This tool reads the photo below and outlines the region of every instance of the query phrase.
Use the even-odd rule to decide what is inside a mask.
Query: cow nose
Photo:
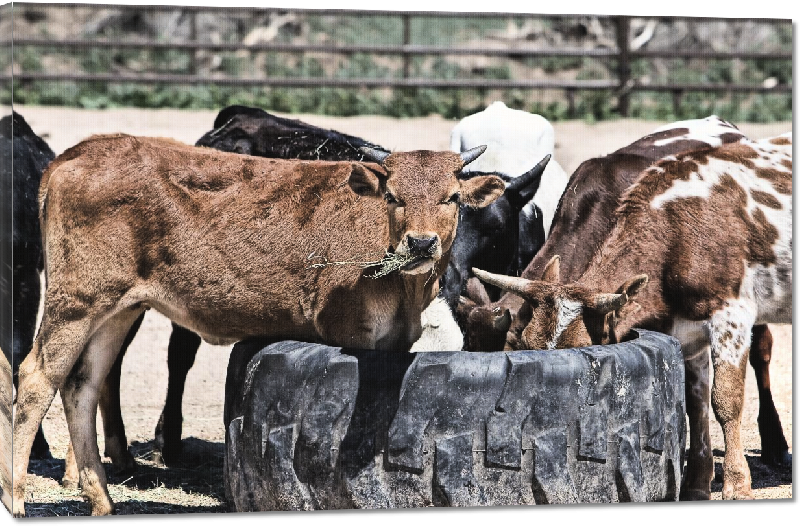
[[[438,241],[438,236],[415,236],[407,235],[407,243],[409,250],[412,254],[422,254],[431,255]]]

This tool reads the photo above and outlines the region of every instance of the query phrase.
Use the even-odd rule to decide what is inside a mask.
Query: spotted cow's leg
[[[721,309],[713,314],[707,324],[714,375],[711,399],[716,417],[722,428],[725,442],[723,499],[752,499],[752,494],[750,473],[744,454],[741,438],[741,424],[744,399],[744,388],[746,368],[750,345],[751,332],[756,316],[756,307],[749,302],[742,300],[731,300]]]

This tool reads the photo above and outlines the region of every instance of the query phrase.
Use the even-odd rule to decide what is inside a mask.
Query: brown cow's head
[[[461,181],[458,177],[463,167],[483,153],[485,146],[461,153],[426,151],[398,152],[390,154],[365,148],[365,153],[373,160],[381,164],[387,173],[385,177],[368,170],[354,170],[349,179],[349,185],[358,195],[385,198],[389,222],[391,250],[398,254],[416,257],[400,270],[406,274],[420,274],[432,271],[443,255],[449,251],[455,237],[459,211],[459,203],[478,208],[487,206],[503,194],[505,187],[503,180],[495,176],[483,176]]]
[[[578,284],[563,285],[559,283],[559,257],[555,255],[546,266],[541,281],[534,281],[521,278],[497,275],[474,269],[475,274],[484,282],[492,284],[522,297],[530,308],[531,318],[520,337],[510,334],[506,346],[515,349],[555,349],[617,343],[615,328],[618,317],[625,315],[629,300],[641,290],[648,280],[647,275],[638,275],[628,280],[614,293],[602,293]]]

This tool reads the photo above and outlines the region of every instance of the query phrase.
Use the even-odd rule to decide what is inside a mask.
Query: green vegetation
[[[402,78],[405,69],[412,78],[449,79],[486,79],[555,78],[567,80],[606,80],[615,78],[616,60],[575,56],[513,58],[451,55],[411,56],[406,63],[397,55],[360,53],[342,54],[291,52],[191,52],[187,50],[88,48],[71,51],[20,45],[13,50],[16,71],[132,75],[136,73],[222,76],[228,78],[264,78],[265,87],[198,85],[24,81],[15,83],[13,98],[19,104],[46,104],[94,108],[133,107],[160,108],[215,109],[232,104],[246,104],[277,112],[339,115],[376,114],[409,117],[437,114],[457,119],[481,109],[493,100],[503,99],[509,106],[540,114],[553,121],[577,117],[590,122],[619,118],[617,94],[612,90],[575,90],[570,97],[562,90],[309,87],[305,88],[267,87],[268,78],[326,78],[349,79]],[[735,122],[766,122],[792,120],[792,94],[751,94],[700,92],[673,93],[636,91],[630,94],[629,116],[634,118],[668,120],[705,116],[714,113]],[[713,83],[791,84],[793,63],[789,60],[711,60],[677,59],[639,59],[631,61],[631,78],[653,84],[676,83]],[[490,44],[503,39],[508,32],[523,28],[538,39],[570,24],[566,20],[538,19],[511,16],[484,18],[430,17],[410,18],[409,37],[412,44],[444,46],[474,46],[479,39]],[[274,41],[345,45],[377,45],[394,46],[404,43],[402,16],[353,16],[304,14],[298,28],[280,28]],[[766,42],[774,49],[792,49],[792,26],[788,23],[775,26]],[[132,38],[121,28],[105,28],[103,38]],[[239,41],[248,30],[239,24],[238,34],[220,34],[223,41]],[[10,86],[1,86],[0,104],[10,104],[12,96]],[[0,71],[10,70],[8,56],[0,56]],[[577,46],[564,35],[565,47]],[[44,35],[46,23],[37,29]]]

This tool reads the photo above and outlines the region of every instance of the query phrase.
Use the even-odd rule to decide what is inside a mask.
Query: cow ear
[[[545,267],[542,277],[542,281],[547,281],[556,283],[560,282],[560,256],[555,254],[550,260]]]
[[[361,196],[372,197],[381,197],[385,191],[386,174],[378,170],[382,170],[378,165],[368,166],[358,163],[353,163],[351,172],[348,181],[350,188],[357,194]]]
[[[645,274],[641,274],[627,280],[617,291],[618,294],[623,294],[627,295],[629,299],[638,294],[648,281],[648,276]]]
[[[465,205],[472,208],[482,208],[487,206],[503,195],[505,188],[505,184],[503,180],[496,176],[480,176],[461,181],[460,202]]]

